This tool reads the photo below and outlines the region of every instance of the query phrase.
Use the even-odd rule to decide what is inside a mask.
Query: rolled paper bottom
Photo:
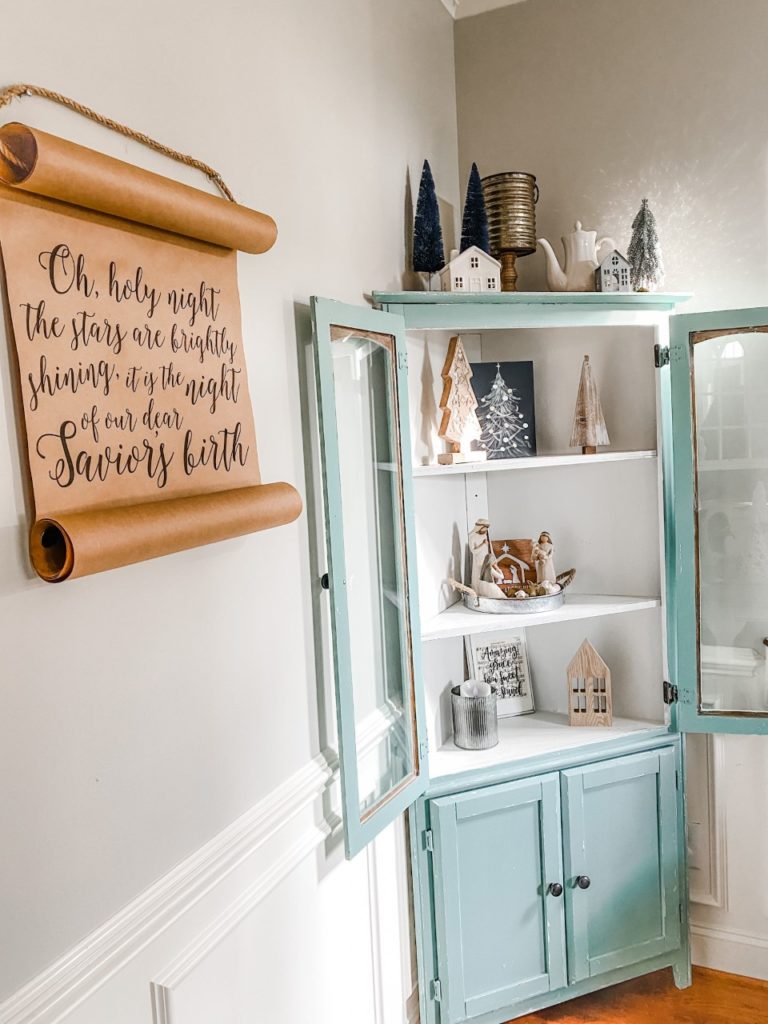
[[[43,580],[54,582],[84,576],[289,523],[298,517],[302,508],[301,496],[288,483],[272,483],[201,495],[100,510],[48,515],[37,520],[31,529],[29,547],[33,568]]]

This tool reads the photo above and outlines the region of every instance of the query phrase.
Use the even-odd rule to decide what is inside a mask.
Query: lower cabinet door
[[[662,749],[562,772],[562,792],[569,983],[573,983],[677,949],[680,942],[680,897],[678,871],[678,829],[674,750]]]
[[[441,1022],[449,1024],[491,1012],[566,985],[565,937],[559,779],[556,773],[431,801],[436,932],[441,992]]]

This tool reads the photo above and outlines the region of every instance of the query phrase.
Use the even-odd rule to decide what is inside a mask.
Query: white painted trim
[[[695,965],[768,981],[768,937],[726,928],[714,928],[691,925],[692,960]]]
[[[462,0],[441,0],[443,5],[452,17],[457,18],[457,11],[459,4]]]
[[[333,832],[328,822],[323,821],[308,830],[265,871],[176,958],[151,984],[154,1024],[172,1024],[172,993],[200,964],[257,906],[274,889],[311,853]]]
[[[12,996],[0,1005],[0,1024],[55,1024],[123,967],[162,932],[216,886],[299,813],[325,793],[338,769],[334,754],[315,757],[234,822]],[[275,867],[250,887],[228,914],[237,912],[237,907],[263,898],[263,886],[274,885],[331,832],[325,821],[302,836]],[[167,1008],[157,1006],[156,1020],[163,1023]],[[225,925],[220,917],[214,925]]]
[[[378,897],[378,877],[376,853],[376,843],[371,841],[366,848],[371,947],[371,964],[373,988],[374,1014],[375,1024],[385,1024],[384,1017],[384,1006],[381,947],[381,927]]]
[[[708,854],[708,885],[706,890],[691,889],[690,896],[691,902],[703,905],[715,907],[725,911],[728,907],[727,876],[727,844],[726,803],[722,789],[725,776],[724,746],[721,736],[713,734],[706,737],[706,762],[709,833]]]

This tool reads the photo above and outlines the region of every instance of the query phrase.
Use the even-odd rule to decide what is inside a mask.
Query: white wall
[[[325,728],[316,678],[308,517],[284,528],[53,587],[34,578],[25,555],[26,522],[5,339],[0,349],[0,1022],[51,1021],[101,984],[69,1018],[75,1022],[151,1020],[149,981],[165,981],[168,1006],[156,1007],[157,1018],[180,1024],[217,1020],[323,1021],[402,1022],[412,983],[403,901],[377,912],[378,885],[404,885],[403,834],[390,829],[373,856],[345,865],[337,841],[327,844]],[[244,332],[264,480],[286,479],[306,491],[296,322],[313,292],[363,304],[366,292],[404,284],[406,223],[412,216],[407,178],[417,186],[422,159],[428,155],[448,214],[458,195],[452,20],[438,0],[346,0],[222,1],[136,0],[119,8],[85,0],[4,5],[0,49],[3,82],[31,81],[56,89],[216,166],[241,202],[274,215],[280,231],[277,245],[267,256],[239,258]],[[7,115],[205,188],[202,178],[41,100],[16,102]]]
[[[694,291],[689,310],[766,304],[768,297],[768,129],[765,118],[768,72],[763,43],[768,32],[768,10],[763,0],[674,0],[642,0],[620,3],[610,0],[530,0],[456,22],[456,48],[461,180],[475,159],[483,174],[516,169],[536,173],[542,192],[537,214],[538,232],[556,244],[577,218],[626,245],[639,201],[647,195],[655,212],[667,266],[666,290]],[[701,963],[768,978],[768,898],[759,884],[768,848],[768,744],[763,738],[718,738],[712,745],[698,740],[690,745],[691,814],[694,956]],[[544,257],[541,251],[518,262],[521,289],[545,289]]]

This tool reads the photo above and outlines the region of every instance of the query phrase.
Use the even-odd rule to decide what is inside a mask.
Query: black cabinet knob
[[[322,589],[326,590],[330,589],[329,573],[325,573],[321,576],[320,581]]]
[[[552,896],[556,897],[560,897],[563,892],[563,885],[557,882],[551,882],[548,887],[548,891]]]
[[[585,875],[581,875],[577,877],[576,882],[577,885],[580,889],[585,890],[589,888],[591,883],[589,876]]]

